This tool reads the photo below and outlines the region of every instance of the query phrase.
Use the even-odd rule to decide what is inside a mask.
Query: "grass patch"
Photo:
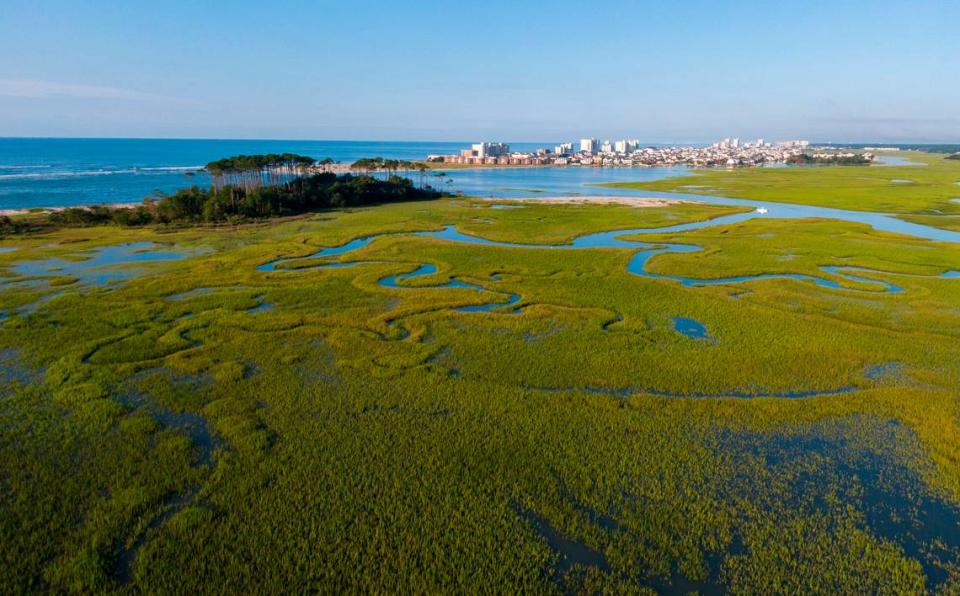
[[[613,187],[712,195],[787,203],[795,203],[842,209],[913,215],[960,214],[960,205],[949,200],[958,195],[955,183],[960,176],[960,162],[950,160],[939,154],[911,153],[909,157],[923,165],[857,167],[830,166],[806,168],[761,168],[726,170],[696,170],[691,175],[646,182],[609,184]]]
[[[783,278],[708,288],[627,274],[632,248],[553,250],[465,245],[409,234],[456,225],[463,232],[503,242],[564,243],[587,232],[663,226],[731,214],[735,208],[688,204],[657,208],[526,204],[523,210],[491,210],[478,200],[439,200],[332,212],[235,230],[66,229],[18,240],[18,251],[0,254],[0,267],[12,275],[15,262],[83,254],[96,247],[137,241],[173,244],[188,252],[184,259],[155,263],[132,278],[101,286],[85,282],[2,291],[3,311],[60,291],[56,299],[0,323],[0,532],[0,584],[4,592],[55,591],[450,591],[467,584],[512,591],[734,590],[744,592],[956,589],[960,479],[957,387],[960,383],[960,305],[957,281],[935,277],[960,262],[960,247],[894,236],[844,222],[758,220],[678,234],[642,235],[641,241],[698,243],[703,252],[654,256],[651,271],[702,278],[770,272],[822,275],[821,265],[867,268],[904,291],[885,295],[846,279],[839,291]],[[279,258],[304,257],[351,239],[392,232],[344,258],[366,263],[346,268],[258,271],[258,266]],[[653,394],[772,394],[853,386],[851,393],[808,399],[686,399]],[[491,301],[492,294],[519,294],[518,312],[458,312],[459,307]],[[413,271],[427,262],[437,271],[390,289],[377,283],[384,277]],[[708,330],[709,340],[692,340],[675,331],[676,318],[696,320]],[[488,289],[434,288],[453,276]],[[266,300],[273,309],[247,312]]]

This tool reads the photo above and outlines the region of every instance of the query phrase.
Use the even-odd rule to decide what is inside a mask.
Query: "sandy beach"
[[[36,214],[49,213],[61,211],[68,209],[77,208],[106,207],[115,209],[122,208],[131,208],[139,206],[143,204],[142,202],[133,202],[131,203],[118,203],[91,205],[60,206],[52,207],[25,208],[7,209],[0,209],[0,216],[16,216],[28,214]]]
[[[535,203],[566,204],[594,204],[623,205],[641,208],[656,207],[662,207],[685,203],[696,203],[692,201],[677,199],[666,199],[637,197],[609,196],[595,195],[597,196],[539,197],[505,198],[483,198],[482,200],[491,202],[504,203],[528,202]]]

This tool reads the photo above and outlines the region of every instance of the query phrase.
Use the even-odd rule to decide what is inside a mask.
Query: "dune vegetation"
[[[643,242],[698,244],[704,251],[653,256],[650,272],[705,278],[772,272],[824,275],[823,265],[869,270],[862,282],[837,276],[837,289],[787,278],[698,287],[629,274],[626,269],[635,248],[564,250],[470,245],[417,234],[452,225],[465,234],[508,243],[564,244],[587,232],[660,227],[737,213],[736,208],[684,203],[652,207],[518,204],[495,210],[491,201],[436,199],[328,211],[229,227],[72,227],[10,237],[0,243],[0,587],[3,592],[414,592],[487,591],[652,593],[666,591],[917,593],[960,590],[960,280],[942,274],[960,268],[960,246],[915,240],[836,221],[754,220],[681,233],[642,235]],[[346,254],[311,259],[318,250],[387,233]],[[481,313],[459,310],[516,294],[517,302]],[[675,318],[695,320],[706,332],[696,338],[677,331]],[[900,178],[899,168],[852,168],[839,171]],[[382,279],[416,271],[426,263],[436,270],[383,285]],[[722,193],[723,172],[696,177]],[[119,273],[107,279],[84,269],[85,262]],[[896,283],[901,293],[882,292],[869,278]],[[910,172],[944,172],[933,161]]]

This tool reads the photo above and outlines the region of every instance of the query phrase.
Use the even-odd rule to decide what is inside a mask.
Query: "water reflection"
[[[61,257],[15,262],[11,267],[12,272],[18,276],[36,277],[66,276],[75,278],[84,284],[101,286],[113,282],[131,279],[141,273],[137,268],[127,266],[155,262],[179,260],[198,253],[172,248],[162,248],[152,242],[134,242],[125,244],[101,246],[86,252],[82,252],[69,258]]]

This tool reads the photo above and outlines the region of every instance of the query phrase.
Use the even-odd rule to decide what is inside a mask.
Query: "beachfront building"
[[[608,167],[639,167],[684,165],[696,167],[751,167],[773,163],[785,163],[803,153],[809,142],[796,140],[770,144],[762,139],[752,142],[742,143],[739,138],[727,138],[708,147],[641,147],[639,141],[623,139],[612,143],[606,141],[601,145],[597,139],[581,139],[578,153],[573,143],[563,143],[555,146],[555,151],[551,152],[546,148],[525,152],[509,152],[509,147],[501,143],[480,143],[461,151],[458,155],[432,156],[430,161],[452,164],[485,166],[524,165],[552,165]]]
[[[475,157],[483,158],[490,157],[498,157],[510,154],[510,148],[508,144],[497,142],[483,142],[472,145],[472,150]]]

